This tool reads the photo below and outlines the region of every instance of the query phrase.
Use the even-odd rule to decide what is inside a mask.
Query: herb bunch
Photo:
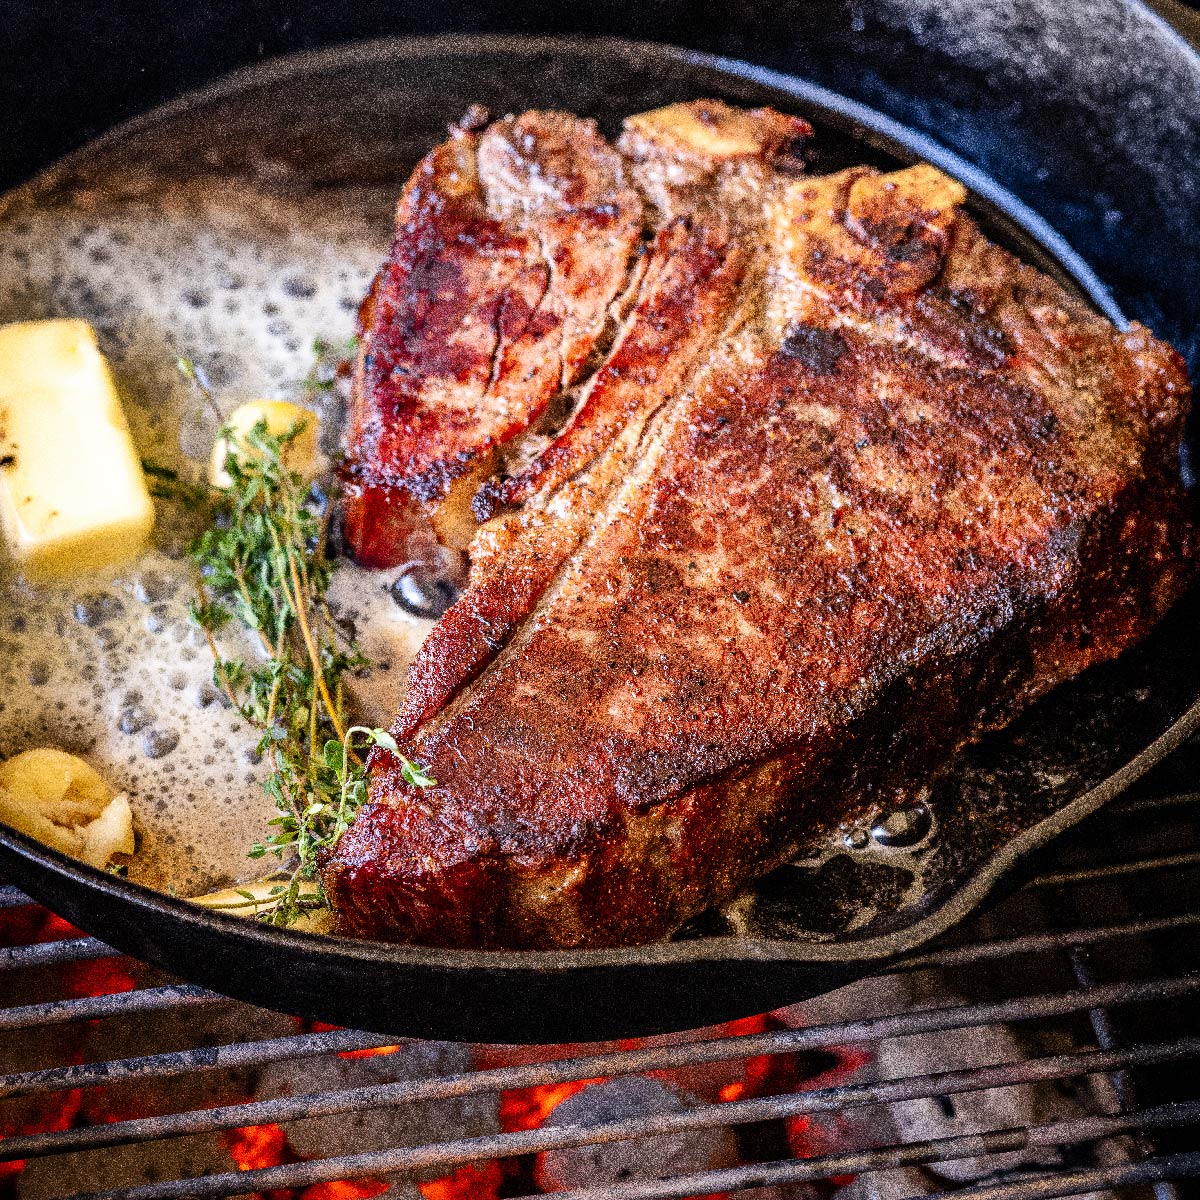
[[[317,870],[320,856],[334,848],[366,797],[367,781],[362,751],[376,744],[399,757],[404,779],[414,787],[432,787],[436,781],[402,755],[388,731],[350,723],[346,710],[343,676],[370,666],[354,641],[338,626],[326,599],[333,568],[325,552],[329,502],[287,465],[287,448],[304,429],[304,421],[276,436],[262,420],[241,438],[227,426],[220,434],[228,448],[225,466],[231,485],[223,489],[197,488],[161,468],[149,467],[153,489],[204,511],[204,527],[189,553],[198,570],[197,597],[191,608],[192,620],[204,631],[214,658],[213,682],[260,735],[257,751],[270,765],[265,787],[277,810],[270,836],[250,848],[250,858],[277,857],[286,869],[259,918],[273,924],[288,925],[310,911],[329,907]],[[223,654],[220,639],[231,624],[248,631],[259,653],[237,657]],[[179,368],[205,391],[203,381],[182,361]]]

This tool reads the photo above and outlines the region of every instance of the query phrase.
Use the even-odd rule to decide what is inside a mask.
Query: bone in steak
[[[455,947],[613,946],[659,938],[784,860],[828,826],[930,776],[965,742],[1005,722],[1048,689],[1140,638],[1192,577],[1193,534],[1176,458],[1190,391],[1180,357],[1137,325],[1121,333],[1052,281],[986,240],[963,210],[963,187],[929,166],[806,177],[794,153],[807,128],[795,118],[698,101],[630,118],[614,151],[586,121],[532,112],[477,133],[458,131],[421,165],[401,200],[396,243],[365,308],[352,441],[357,543],[364,560],[393,563],[438,540],[471,550],[471,582],[422,647],[394,734],[439,783],[427,792],[407,786],[392,755],[372,756],[370,798],[324,870],[342,933]]]

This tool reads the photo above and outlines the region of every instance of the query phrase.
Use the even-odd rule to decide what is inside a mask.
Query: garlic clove
[[[77,756],[52,748],[39,748],[21,753],[0,764],[0,819],[20,831],[60,851],[102,869],[115,853],[134,853],[135,844],[130,803],[126,794],[113,795],[113,790],[97,771]]]
[[[209,466],[209,481],[215,488],[229,488],[233,483],[226,469],[226,461],[231,450],[237,449],[239,461],[257,453],[244,442],[257,424],[263,422],[269,435],[279,437],[302,425],[295,437],[283,448],[282,460],[288,468],[307,478],[314,476],[319,472],[321,459],[318,443],[318,418],[312,412],[290,402],[264,399],[247,402],[236,409],[225,421],[225,426],[233,433],[235,445],[231,446],[225,438],[218,438],[213,448]]]
[[[113,795],[113,790],[98,772],[78,756],[52,748],[39,748],[20,753],[0,763],[0,787],[19,797],[25,797],[29,803],[57,823],[72,824],[99,816]]]
[[[132,813],[128,797],[125,793],[118,793],[108,804],[98,817],[80,830],[82,837],[82,846],[78,856],[93,866],[103,869],[115,854],[132,854],[136,848],[132,823]]]
[[[28,795],[17,796],[0,787],[0,820],[20,832],[64,853],[78,857],[82,844],[82,837],[74,828],[56,823],[30,802]]]

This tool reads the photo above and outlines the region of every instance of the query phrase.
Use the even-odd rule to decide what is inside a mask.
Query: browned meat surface
[[[391,755],[373,757],[371,797],[324,872],[343,933],[452,946],[589,947],[654,940],[793,854],[812,833],[932,774],[962,743],[1003,722],[1051,687],[1139,639],[1192,577],[1194,544],[1176,460],[1190,390],[1179,357],[1138,325],[1120,333],[1040,274],[986,241],[962,210],[962,187],[926,165],[884,176],[865,168],[806,179],[767,119],[701,103],[632,118],[620,143],[625,176],[645,199],[652,234],[607,356],[576,389],[574,413],[559,432],[526,448],[523,466],[479,490],[470,587],[433,631],[414,667],[395,735],[439,782],[427,792],[407,787]]]
[[[573,383],[606,334],[639,247],[644,204],[625,180],[622,160],[588,122],[564,114],[531,112],[495,123],[482,134],[460,128],[420,164],[398,203],[394,247],[363,305],[349,444],[347,531],[359,561],[378,567],[429,556],[431,540],[464,549],[475,527],[468,507],[476,487],[495,467],[495,451],[542,418],[550,401]]]

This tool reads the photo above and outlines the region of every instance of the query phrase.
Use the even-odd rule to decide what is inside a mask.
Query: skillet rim
[[[66,876],[76,884],[183,924],[205,926],[218,936],[233,933],[238,939],[266,948],[278,942],[344,962],[385,960],[404,967],[422,966],[516,972],[567,972],[595,968],[754,961],[837,966],[874,965],[915,950],[969,916],[1023,859],[1115,798],[1200,728],[1200,698],[1165,731],[1120,770],[1010,841],[971,876],[970,880],[935,909],[905,929],[873,938],[823,943],[724,935],[619,948],[572,950],[460,950],[363,940],[274,926],[210,909],[87,865],[0,824],[0,852],[15,853],[53,877]],[[23,890],[39,901],[39,883]]]
[[[959,889],[907,928],[871,938],[833,942],[810,942],[723,935],[621,948],[572,950],[458,950],[362,940],[276,927],[213,910],[86,865],[0,824],[0,860],[22,860],[23,891],[54,909],[55,884],[63,881],[184,928],[203,929],[219,940],[241,942],[247,954],[276,947],[308,952],[340,966],[367,961],[379,965],[512,973],[565,973],[606,968],[734,962],[755,962],[870,969],[923,945],[970,915],[1028,855],[1103,806],[1200,729],[1200,696],[1163,732],[1118,771],[1013,838],[975,870]],[[971,192],[998,208],[1061,266],[1090,301],[1120,329],[1128,324],[1105,284],[1047,221],[969,162],[931,138],[866,105],[797,76],[737,59],[664,43],[621,38],[547,34],[440,34],[360,40],[274,58],[240,69],[116,125],[55,161],[34,177],[39,186],[52,181],[82,159],[160,121],[203,104],[306,73],[335,70],[340,65],[383,58],[393,61],[444,54],[531,56],[548,52],[598,53],[676,64],[775,90],[847,123],[861,139],[936,165],[962,181]],[[0,212],[34,184],[31,179],[9,190],[0,200]],[[1161,14],[1136,0],[1134,5],[1164,25],[1170,25]],[[1172,30],[1194,60],[1198,53],[1181,32]]]

